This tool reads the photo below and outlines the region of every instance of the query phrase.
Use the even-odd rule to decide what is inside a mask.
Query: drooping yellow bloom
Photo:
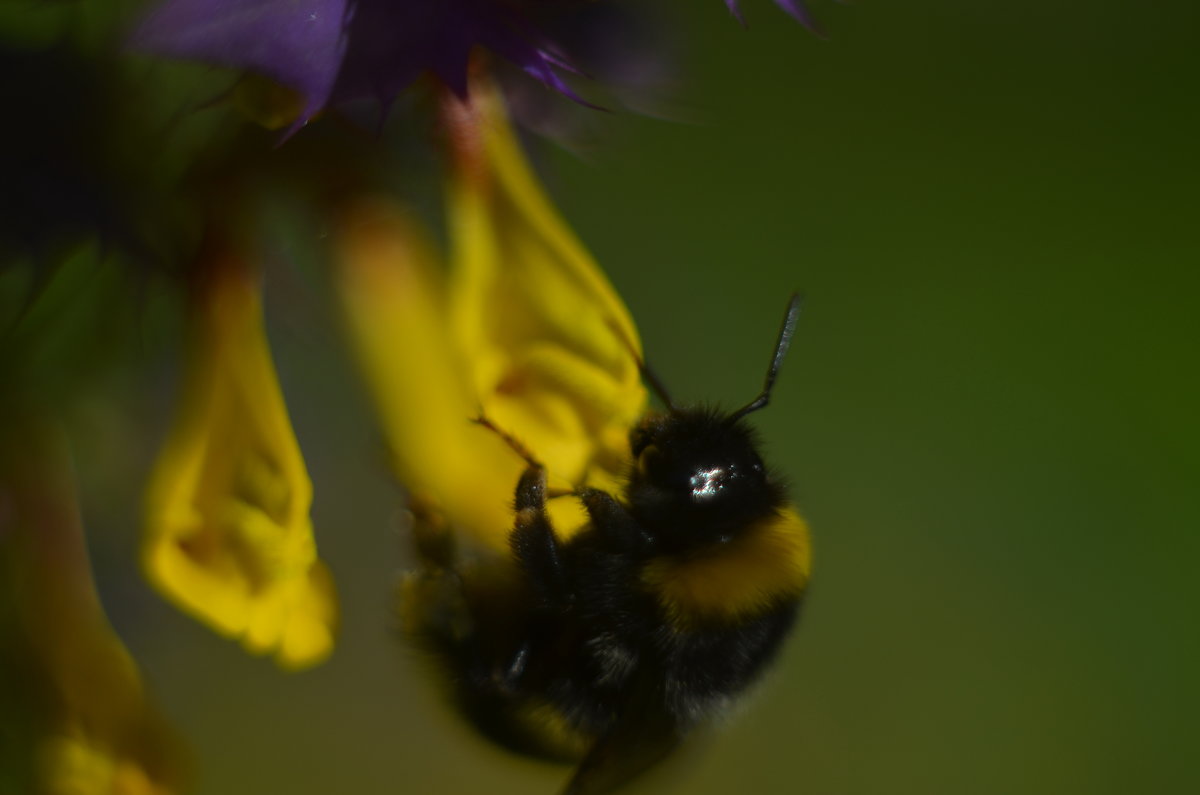
[[[108,624],[93,587],[63,434],[53,425],[25,416],[19,428],[0,439],[0,707],[0,790],[45,795],[164,795],[181,791],[182,753],[174,736],[147,698],[134,662]]]
[[[490,545],[503,547],[511,526],[512,493],[524,463],[495,434],[468,421],[481,413],[519,440],[546,466],[552,486],[615,488],[628,454],[628,430],[644,410],[645,396],[638,367],[639,341],[629,314],[604,275],[551,205],[521,154],[498,93],[483,85],[473,87],[469,104],[447,99],[447,116],[457,165],[448,188],[450,267],[444,271],[418,227],[402,209],[382,201],[360,203],[346,212],[337,250],[341,290],[351,333],[380,411],[398,475],[419,502]],[[557,527],[566,534],[583,523],[583,513],[576,500],[555,500],[549,506]]]
[[[268,349],[256,276],[237,256],[221,250],[205,264],[206,284],[197,292],[190,348],[180,411],[155,468],[148,495],[143,560],[150,581],[179,606],[225,635],[238,638],[253,653],[273,653],[281,666],[294,669],[321,662],[332,650],[337,613],[332,577],[317,555],[309,513],[312,489],[287,412]]]

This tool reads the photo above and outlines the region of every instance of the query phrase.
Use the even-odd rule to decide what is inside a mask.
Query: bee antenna
[[[778,337],[773,356],[765,377],[763,389],[755,399],[731,415],[728,421],[733,422],[768,405],[771,392],[785,356],[790,346],[802,305],[802,293],[796,292],[791,295]]]
[[[674,403],[667,392],[665,387],[655,372],[639,357],[637,361],[640,373],[644,381],[648,383],[651,389],[663,403],[666,408],[670,411],[675,411],[676,407]]]
[[[623,331],[611,317],[609,323],[610,327],[617,335],[628,349],[636,364],[642,378],[669,411],[675,411],[676,407],[664,385],[655,372],[649,367],[633,342]]]

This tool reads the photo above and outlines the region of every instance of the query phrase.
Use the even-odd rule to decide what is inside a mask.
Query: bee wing
[[[661,703],[661,699],[633,699],[614,725],[598,739],[581,762],[561,795],[600,795],[613,792],[664,760],[680,745],[683,735],[675,718],[668,713]]]

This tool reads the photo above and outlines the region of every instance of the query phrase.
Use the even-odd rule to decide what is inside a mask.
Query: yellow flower
[[[420,229],[401,209],[383,201],[363,202],[347,210],[338,240],[340,286],[350,331],[377,402],[398,475],[418,503],[492,546],[504,547],[511,526],[513,490],[524,464],[497,435],[468,421],[481,413],[519,440],[547,466],[551,487],[616,488],[629,454],[627,432],[644,410],[645,398],[637,361],[640,351],[636,330],[617,293],[550,204],[521,154],[498,93],[483,84],[472,88],[469,105],[448,98],[446,114],[457,166],[448,187],[450,268],[443,271]],[[576,500],[554,500],[550,506],[556,525],[566,535],[583,523],[584,515]]]
[[[179,606],[226,636],[237,637],[252,653],[274,653],[279,664],[290,669],[320,663],[332,650],[337,613],[332,577],[317,555],[309,513],[312,489],[274,371],[263,326],[259,287],[250,269],[237,256],[221,250],[204,265],[206,284],[198,291],[181,409],[154,471],[148,495],[143,564],[152,583]]]
[[[173,734],[147,699],[135,664],[108,624],[95,592],[83,538],[65,443],[58,428],[24,416],[20,429],[0,440],[0,704],[0,789],[52,795],[166,795],[180,790],[183,756]]]

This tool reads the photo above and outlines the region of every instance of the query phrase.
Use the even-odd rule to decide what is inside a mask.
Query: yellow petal
[[[493,434],[468,422],[481,410],[468,379],[468,369],[450,340],[442,272],[420,228],[397,206],[381,199],[361,201],[345,209],[337,235],[338,285],[348,332],[373,396],[399,480],[456,526],[503,537],[511,523],[511,494],[524,464]]]
[[[332,650],[336,620],[336,602],[331,580],[318,559],[309,514],[312,489],[274,371],[264,330],[258,287],[248,268],[238,258],[224,254],[205,264],[208,283],[198,292],[192,342],[179,414],[154,471],[148,494],[143,560],[150,581],[172,601],[222,634],[239,638],[252,653],[274,653],[279,664],[293,669],[321,662]]]
[[[495,423],[517,436],[547,465],[551,476],[575,485],[611,479],[628,456],[626,434],[644,410],[645,398],[637,362],[641,349],[634,323],[611,284],[550,203],[525,160],[511,128],[499,93],[487,84],[474,85],[469,106],[449,99],[457,146],[458,172],[450,188],[450,238],[454,244],[449,302],[452,331],[478,399]]]
[[[350,333],[380,414],[398,476],[425,510],[494,547],[505,548],[512,525],[512,493],[525,463],[496,434],[468,422],[481,413],[522,442],[547,467],[552,485],[562,489],[586,485],[614,489],[628,455],[628,431],[644,410],[645,396],[638,367],[639,342],[629,314],[601,271],[554,211],[528,167],[510,129],[500,97],[485,84],[472,89],[471,105],[447,101],[457,166],[448,187],[449,234],[453,247],[450,268],[444,271],[417,223],[401,209],[381,200],[360,202],[346,209],[337,238],[339,288]],[[577,500],[556,500],[549,506],[557,528],[568,533],[585,521]]]
[[[162,795],[180,791],[183,755],[176,739],[143,691],[137,668],[107,622],[95,592],[86,553],[65,443],[57,427],[25,417],[18,438],[0,438],[0,631],[0,737],[0,784],[26,783],[17,790],[57,795]]]

